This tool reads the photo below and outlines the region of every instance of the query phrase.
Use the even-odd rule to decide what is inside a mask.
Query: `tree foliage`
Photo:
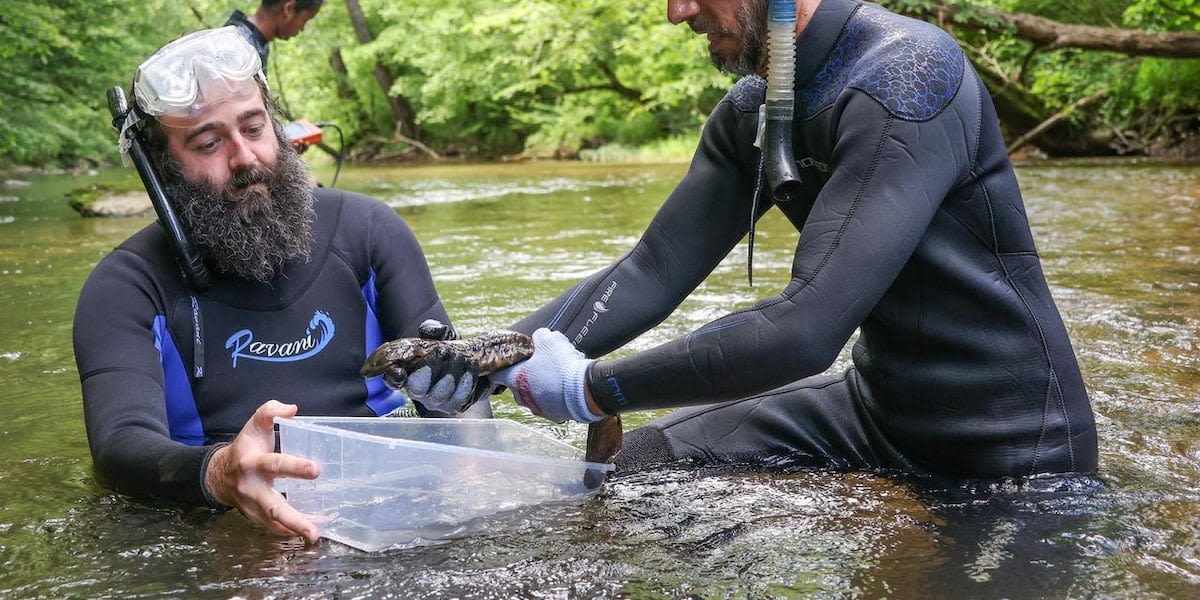
[[[660,13],[632,0],[599,3],[592,0],[444,0],[440,2],[361,0],[375,40],[367,45],[348,43],[341,46],[349,70],[364,87],[355,87],[361,98],[377,95],[368,72],[378,60],[396,77],[391,93],[408,99],[417,110],[421,139],[453,152],[485,156],[520,152],[528,148],[552,151],[561,146],[580,148],[611,142],[635,144],[679,134],[693,135],[733,79],[706,66],[702,40],[667,23]],[[392,134],[391,124],[373,120],[354,122],[355,139],[384,141]],[[290,63],[312,52],[308,32],[280,51],[281,60]],[[322,12],[318,28],[342,27],[342,21]],[[326,110],[319,101],[304,107],[308,112]]]
[[[137,62],[157,45],[156,39],[178,22],[128,20],[129,3],[118,0],[6,0],[0,15],[0,164],[72,163],[101,156],[114,147],[105,128],[105,92],[109,86],[127,82]],[[148,14],[171,14],[165,8],[170,2],[150,0],[138,6]]]
[[[1159,58],[1118,51],[1124,32],[1187,32],[1194,45],[1195,32],[1200,31],[1200,4],[1195,0],[1087,0],[1068,4],[1050,0],[892,0],[882,2],[895,10],[938,22],[955,34],[978,69],[986,75],[998,104],[1008,102],[1011,113],[1022,112],[1047,118],[1097,93],[1103,94],[1102,102],[1070,116],[1075,140],[1057,140],[1059,153],[1085,152],[1148,153],[1183,148],[1192,154],[1200,150],[1200,96],[1189,90],[1200,89],[1200,58]],[[1068,47],[1052,49],[1018,34],[1012,19],[1000,18],[998,14],[1041,17],[1066,26],[1084,25],[1106,29],[1114,38],[1113,51],[1099,51]],[[1011,136],[1037,124],[1010,118],[1008,130]]]
[[[667,140],[694,140],[706,116],[734,80],[708,66],[704,38],[666,22],[662,5],[635,0],[358,0],[371,40],[359,42],[344,1],[329,0],[300,36],[272,44],[271,88],[292,115],[339,124],[352,156],[367,158],[410,153],[416,140],[447,156],[494,157],[513,154],[570,155],[590,148],[634,147]],[[1105,143],[1122,151],[1141,152],[1156,144],[1181,142],[1198,131],[1200,69],[1197,59],[1159,59],[1068,48],[1048,50],[1022,37],[995,12],[1036,15],[1064,24],[1163,32],[1200,32],[1200,0],[1088,0],[1066,4],[1055,0],[884,0],[891,9],[934,21],[956,35],[979,69],[995,73],[995,85],[1019,90],[1035,111],[1050,114],[1104,89],[1103,103],[1071,118],[1077,127],[1085,120],[1107,136]],[[0,164],[71,164],[116,158],[103,94],[111,85],[128,84],[134,67],[155,48],[185,32],[222,24],[234,7],[252,13],[258,1],[186,0],[6,0],[0,15]],[[411,111],[413,127],[398,136],[397,101]],[[383,91],[377,69],[385,69],[391,88]]]

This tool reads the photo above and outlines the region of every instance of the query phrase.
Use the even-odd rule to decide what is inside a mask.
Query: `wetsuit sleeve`
[[[450,320],[436,290],[427,261],[418,240],[405,221],[390,207],[380,202],[369,201],[368,220],[370,262],[377,302],[379,324],[385,340],[417,336],[419,324],[426,319],[433,318],[449,324]]]
[[[202,489],[201,474],[206,461],[218,445],[190,446],[171,439],[164,400],[164,374],[154,327],[165,311],[155,304],[155,282],[148,264],[120,248],[103,260],[85,282],[76,308],[73,333],[74,352],[81,381],[86,431],[97,477],[102,483],[119,491],[138,496],[155,496],[197,505],[209,504]]]
[[[610,266],[593,274],[513,327],[527,333],[543,326],[563,332],[581,351],[592,357],[604,355],[664,320],[717,265],[748,231],[753,178],[751,171],[757,168],[757,158],[752,144],[758,114],[740,110],[728,98],[713,110],[687,173],[656,214],[632,251]]]
[[[817,196],[802,229],[789,283],[778,296],[763,300],[751,308],[725,316],[688,335],[625,359],[596,362],[589,373],[589,385],[599,405],[608,412],[698,404],[749,396],[825,370],[833,363],[843,346],[903,268],[947,192],[964,176],[964,166],[970,162],[965,133],[972,125],[950,110],[925,122],[898,119],[865,93],[850,91],[831,110],[838,110],[830,177]]]

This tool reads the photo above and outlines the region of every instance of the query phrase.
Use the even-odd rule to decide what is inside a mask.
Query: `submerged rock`
[[[115,189],[110,186],[102,184],[93,184],[68,193],[69,205],[84,217],[103,217],[108,218],[131,217],[139,217],[153,215],[153,208],[147,194],[144,190]]]

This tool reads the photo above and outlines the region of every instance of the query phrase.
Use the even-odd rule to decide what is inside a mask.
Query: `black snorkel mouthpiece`
[[[781,120],[775,121],[768,119],[764,136],[764,144],[765,160],[764,167],[767,189],[776,203],[783,204],[789,203],[799,196],[801,179],[797,168],[792,146],[793,140],[792,123],[790,119],[785,121]]]
[[[767,45],[768,59],[767,87],[764,104],[760,108],[758,138],[755,145],[760,148],[761,154],[758,175],[752,201],[748,237],[747,273],[749,284],[753,286],[753,262],[755,225],[759,216],[760,194],[765,191],[775,204],[788,204],[800,196],[801,180],[794,156],[793,137],[796,11],[795,0],[770,0],[767,23],[768,31]]]
[[[795,49],[796,9],[795,0],[771,0],[769,7],[768,26],[768,70],[765,115],[766,122],[762,147],[767,190],[776,203],[789,203],[798,196],[801,180],[794,157],[792,124],[794,111]]]
[[[197,293],[203,293],[209,288],[209,275],[201,255],[194,249],[178,216],[168,200],[160,179],[151,162],[137,133],[137,113],[130,110],[124,91],[119,85],[108,89],[107,99],[113,125],[119,132],[119,144],[122,151],[127,153],[134,165],[145,187],[159,221],[166,231],[171,241],[185,278]]]

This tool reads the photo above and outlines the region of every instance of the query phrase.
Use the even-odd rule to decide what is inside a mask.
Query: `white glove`
[[[584,354],[575,348],[563,334],[542,327],[533,333],[534,352],[531,358],[506,369],[494,372],[489,376],[493,383],[505,385],[512,391],[516,401],[534,414],[556,422],[571,420],[586,423],[600,421],[606,415],[595,415],[588,408],[584,389],[587,369],[593,361],[586,358]]]

